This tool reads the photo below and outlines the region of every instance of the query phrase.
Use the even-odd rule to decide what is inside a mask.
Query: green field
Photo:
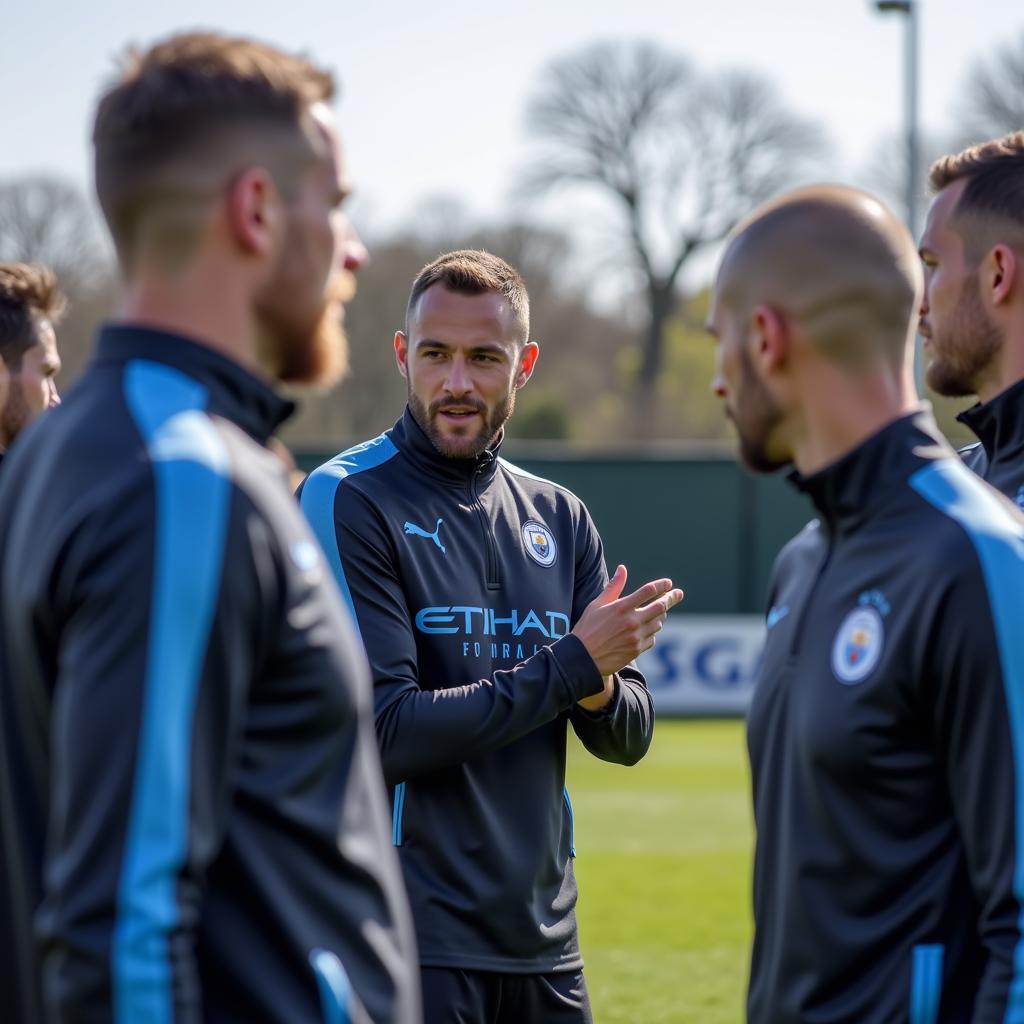
[[[577,742],[570,745],[568,783],[575,811],[576,872],[581,894],[578,910],[582,947],[596,1024],[736,1024],[741,1021],[750,943],[750,861],[753,835],[742,722],[685,722],[660,720],[650,753],[634,768],[606,764],[588,755]]]

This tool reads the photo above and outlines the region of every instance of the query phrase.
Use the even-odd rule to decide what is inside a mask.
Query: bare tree
[[[621,235],[642,278],[646,300],[647,322],[637,383],[640,392],[650,394],[662,363],[667,323],[677,306],[679,274],[696,251],[721,239],[749,208],[796,178],[822,147],[818,128],[787,111],[768,81],[744,73],[698,75],[684,58],[649,44],[598,44],[552,63],[528,108],[528,125],[539,146],[524,188],[537,192],[568,185],[587,186],[609,200],[620,216]]]
[[[1024,33],[1014,43],[1005,45],[982,61],[976,61],[968,75],[963,100],[964,143],[987,140],[1013,131],[1024,130]]]
[[[108,315],[113,301],[113,270],[110,252],[102,240],[95,215],[81,191],[71,183],[50,177],[28,177],[0,182],[0,261],[40,262],[51,267],[57,275],[61,289],[70,301],[68,315],[59,328],[59,342],[62,359],[61,388],[74,377],[86,359],[96,325]]]
[[[48,177],[32,177],[0,182],[0,259],[45,263],[57,273],[66,289],[76,290],[79,285],[90,286],[107,278],[110,270],[110,258],[100,239],[95,216],[81,192],[71,183]]]

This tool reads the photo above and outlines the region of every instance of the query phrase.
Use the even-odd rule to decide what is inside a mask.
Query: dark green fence
[[[725,446],[670,446],[627,451],[585,453],[560,445],[508,442],[502,455],[530,472],[558,482],[574,491],[587,504],[604,540],[609,567],[625,562],[634,585],[659,576],[669,576],[686,590],[685,610],[696,613],[762,612],[771,565],[779,549],[813,514],[809,503],[780,476],[758,477],[741,470]],[[334,452],[302,452],[296,457],[301,468],[307,471],[333,456]]]

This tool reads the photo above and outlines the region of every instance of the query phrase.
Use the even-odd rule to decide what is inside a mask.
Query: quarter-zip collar
[[[887,495],[894,493],[923,462],[954,454],[939,432],[930,410],[926,407],[892,422],[833,463],[806,477],[794,472],[788,477],[795,487],[808,495],[831,533],[845,533],[855,529],[883,507]]]
[[[1019,460],[1024,451],[1024,379],[1012,385],[986,403],[977,403],[957,416],[957,420],[967,426],[979,439],[991,464],[998,460]]]
[[[231,421],[260,443],[264,445],[271,435],[295,410],[295,403],[281,397],[269,384],[226,356],[205,344],[163,331],[129,324],[107,324],[100,329],[94,364],[125,363],[137,359],[162,363],[179,370],[202,384],[209,394],[208,411]]]
[[[408,404],[403,415],[390,431],[392,442],[419,466],[438,479],[462,486],[475,482],[478,487],[482,487],[492,479],[496,471],[499,452],[503,441],[504,431],[500,431],[497,439],[487,450],[472,458],[457,458],[445,456],[437,450],[427,434],[413,416]]]

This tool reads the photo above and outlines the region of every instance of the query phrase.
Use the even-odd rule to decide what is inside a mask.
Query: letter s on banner
[[[707,616],[681,613],[669,616],[654,648],[638,658],[638,666],[644,673],[654,697],[658,714],[674,715],[736,716],[745,714],[752,693],[765,635],[764,621],[758,616]]]

